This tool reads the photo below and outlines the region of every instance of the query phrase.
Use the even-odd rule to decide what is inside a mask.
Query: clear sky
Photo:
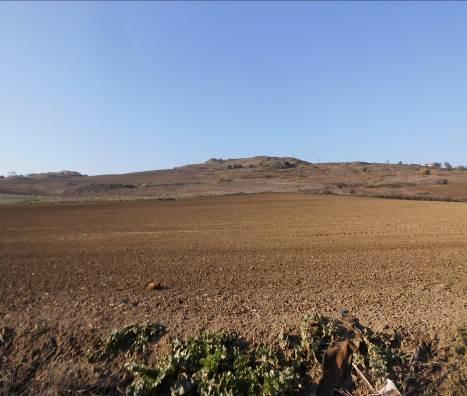
[[[5,3],[0,4],[0,174],[10,171],[25,173],[66,169],[92,174],[158,169],[207,160],[211,157],[240,157],[258,155],[294,156],[311,161],[349,161],[353,160],[407,162],[450,161],[454,164],[467,164],[467,3],[405,2],[383,3],[311,2],[239,2],[151,2]]]

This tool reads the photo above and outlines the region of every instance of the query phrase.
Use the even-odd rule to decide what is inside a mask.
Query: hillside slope
[[[462,170],[431,169],[419,165],[371,164],[362,162],[342,163],[311,163],[295,158],[258,156],[258,157],[223,160],[213,158],[201,164],[188,165],[171,169],[112,175],[87,176],[74,172],[66,171],[11,177],[0,179],[0,195],[24,195],[63,200],[70,199],[110,198],[114,199],[146,197],[161,198],[176,198],[192,196],[221,195],[241,193],[286,192],[393,197],[420,199],[467,200],[467,172]]]

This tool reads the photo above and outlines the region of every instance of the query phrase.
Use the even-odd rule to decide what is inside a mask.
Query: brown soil
[[[11,368],[38,359],[34,370],[29,372],[32,394],[45,370],[69,381],[83,380],[91,369],[79,362],[84,346],[97,336],[128,324],[149,320],[167,326],[167,337],[195,335],[202,329],[235,331],[251,342],[274,342],[281,329],[295,331],[304,315],[313,312],[335,315],[344,307],[373,329],[401,326],[415,333],[440,334],[442,343],[447,343],[458,327],[465,325],[467,241],[467,203],[421,202],[297,194],[260,194],[153,202],[140,201],[36,205],[5,205],[0,207],[0,328],[7,327],[0,339],[5,367]],[[47,351],[55,342],[69,350],[69,361],[65,367],[73,372],[73,376],[60,372],[47,357]],[[147,290],[149,282],[157,282],[163,287],[159,290]],[[16,335],[15,343],[9,343],[9,332]],[[165,353],[162,341],[155,353]],[[33,336],[41,345],[30,345]]]

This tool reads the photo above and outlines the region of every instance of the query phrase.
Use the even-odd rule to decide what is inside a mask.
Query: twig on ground
[[[368,380],[357,366],[355,363],[352,363],[353,368],[354,368],[357,373],[363,380],[369,388],[373,393],[376,393],[376,391],[375,389]]]

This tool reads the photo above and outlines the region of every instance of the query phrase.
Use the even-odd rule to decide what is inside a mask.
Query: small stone
[[[158,290],[162,289],[162,286],[160,282],[151,282],[147,285],[147,289],[150,290]]]

